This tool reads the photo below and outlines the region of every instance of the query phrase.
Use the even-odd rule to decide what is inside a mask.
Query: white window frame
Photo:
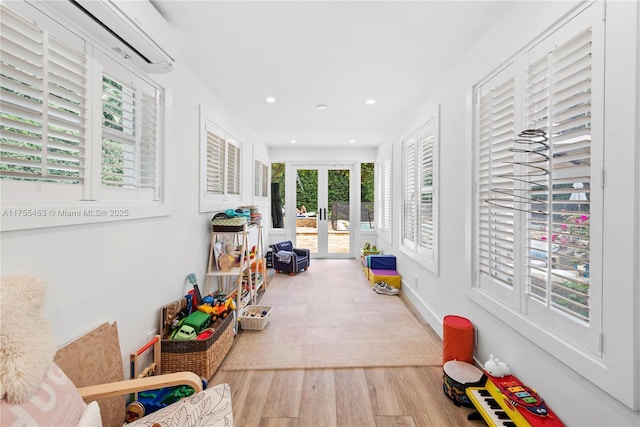
[[[100,164],[94,164],[94,170],[99,170],[101,184],[99,198],[110,200],[143,200],[158,201],[160,196],[160,190],[158,181],[159,169],[158,157],[160,154],[153,135],[158,133],[159,119],[157,113],[161,94],[155,86],[150,84],[148,80],[132,73],[125,67],[108,57],[99,54],[102,71],[101,74],[109,77],[120,83],[128,85],[134,92],[136,96],[136,102],[139,107],[135,109],[135,121],[138,128],[133,138],[134,149],[135,153],[130,160],[132,170],[129,177],[122,178],[128,181],[120,187],[115,187],[105,184],[102,169],[104,159],[101,148],[100,155]],[[117,134],[113,133],[106,127],[102,126],[103,145],[106,138],[117,139]],[[155,117],[149,117],[143,107],[152,103],[155,108]],[[150,170],[155,172],[151,178],[144,178]],[[145,160],[145,154],[149,154],[149,161]]]
[[[521,131],[529,113],[525,107],[525,78],[529,63],[534,63],[539,57],[534,50],[540,47],[542,55],[552,52],[590,27],[592,32],[591,75],[591,100],[590,247],[590,282],[589,297],[590,317],[588,325],[557,309],[545,308],[528,296],[527,282],[530,242],[526,221],[517,218],[528,213],[514,210],[516,220],[513,255],[516,278],[511,285],[480,274],[479,247],[482,237],[478,224],[482,200],[487,198],[482,193],[482,183],[477,181],[479,152],[478,147],[478,106],[474,106],[474,216],[474,258],[472,300],[539,347],[622,402],[629,404],[633,380],[619,363],[625,363],[626,357],[611,350],[621,348],[620,335],[612,331],[610,320],[617,317],[611,313],[604,314],[603,309],[607,304],[603,297],[603,284],[606,277],[615,277],[615,272],[605,270],[603,249],[607,239],[603,213],[606,207],[604,201],[605,140],[605,116],[610,118],[613,113],[605,114],[604,105],[613,101],[605,99],[604,83],[605,79],[604,4],[598,0],[580,7],[516,55],[511,60],[474,86],[474,92],[502,72],[515,76],[515,98],[513,136]],[[496,87],[502,82],[495,80],[490,87]],[[508,76],[503,73],[502,83]],[[551,48],[544,45],[551,41]],[[560,122],[554,119],[554,126]]]
[[[86,66],[84,71],[86,80],[84,114],[84,155],[81,159],[83,174],[80,184],[64,184],[14,181],[9,179],[2,179],[2,231],[60,226],[143,218],[168,215],[164,191],[164,119],[165,115],[164,88],[152,80],[141,71],[122,64],[89,35],[75,29],[73,25],[65,26],[28,4],[21,2],[9,2],[2,5],[43,31],[44,37],[54,39],[73,47],[84,55]],[[135,82],[136,87],[145,86],[147,92],[152,91],[156,117],[153,125],[155,129],[146,132],[154,137],[153,188],[117,188],[105,189],[101,182],[102,128],[102,67],[115,71],[128,82]],[[50,109],[42,111],[44,118]],[[136,174],[140,170],[136,164]],[[66,66],[73,67],[69,61]],[[138,140],[137,150],[141,146]]]
[[[210,212],[228,208],[231,202],[236,203],[242,201],[243,157],[242,143],[205,116],[202,106],[201,108],[200,147],[200,212]],[[224,159],[218,159],[221,170],[217,172],[212,169],[213,164],[210,157],[209,149],[210,143],[209,139],[210,135],[219,139],[224,146],[223,152]],[[222,188],[214,190],[208,188],[209,180],[214,173],[223,180]],[[229,177],[230,173],[236,180],[230,183]],[[232,157],[229,153],[235,153]]]
[[[438,228],[439,194],[438,190],[439,176],[439,108],[434,115],[421,127],[402,142],[402,169],[403,173],[401,221],[400,246],[401,251],[436,275],[438,275]],[[431,197],[429,202],[427,196]]]

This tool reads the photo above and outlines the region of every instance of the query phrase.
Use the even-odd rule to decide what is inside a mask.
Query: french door
[[[294,200],[295,209],[287,209],[287,213],[295,214],[296,221],[288,221],[287,225],[295,236],[296,246],[309,249],[316,258],[342,258],[353,257],[352,215],[354,211],[352,205],[354,180],[353,165],[341,165],[293,164],[290,185],[295,185],[296,192],[288,192]]]

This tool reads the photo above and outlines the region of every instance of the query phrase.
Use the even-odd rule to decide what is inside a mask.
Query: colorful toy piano
[[[559,427],[564,425],[545,403],[541,397],[533,390],[525,385],[514,376],[494,377],[484,371],[487,379],[484,387],[466,387],[466,393],[478,412],[470,414],[468,419],[483,419],[491,427],[535,427],[539,426],[550,427]]]

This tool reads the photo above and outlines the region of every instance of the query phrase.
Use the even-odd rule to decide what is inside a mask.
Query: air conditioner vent
[[[173,69],[176,59],[176,47],[174,31],[160,13],[148,0],[126,1],[104,0],[82,0],[46,1],[30,0],[33,5],[48,14],[53,13],[68,26],[73,25],[92,38],[95,39],[122,58],[134,64],[147,73],[166,73]]]

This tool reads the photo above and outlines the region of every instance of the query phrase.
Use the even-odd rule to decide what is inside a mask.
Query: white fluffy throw
[[[3,276],[0,283],[0,398],[5,398],[10,404],[20,404],[30,397],[40,386],[45,375],[53,360],[57,348],[49,325],[44,314],[46,286],[38,277],[25,275]]]

